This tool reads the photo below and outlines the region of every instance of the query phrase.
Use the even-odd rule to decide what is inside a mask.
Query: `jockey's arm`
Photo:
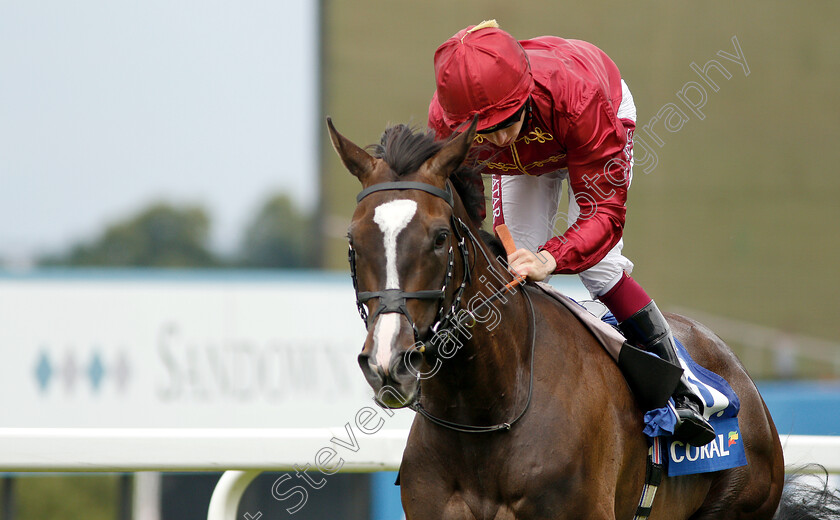
[[[567,139],[567,150],[570,188],[580,209],[580,217],[561,235],[553,238],[538,248],[541,253],[549,253],[556,263],[553,273],[572,274],[584,271],[598,263],[618,242],[622,236],[626,210],[625,206],[629,181],[630,164],[626,161],[625,150],[627,135],[623,126],[603,99],[603,95],[597,90],[573,121]]]

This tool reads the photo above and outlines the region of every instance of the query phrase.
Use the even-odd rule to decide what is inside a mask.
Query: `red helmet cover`
[[[533,79],[527,55],[519,42],[506,32],[496,27],[488,27],[475,30],[473,25],[458,32],[442,44],[435,52],[434,61],[437,95],[444,114],[444,121],[452,130],[479,114],[478,130],[482,130],[493,126],[513,115],[527,100],[533,88]]]

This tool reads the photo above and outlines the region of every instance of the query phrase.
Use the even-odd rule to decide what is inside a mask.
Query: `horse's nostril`
[[[395,357],[392,362],[390,368],[390,373],[394,379],[411,377],[417,372],[415,371],[413,372],[409,367],[406,361],[404,356],[400,355]]]
[[[386,375],[383,369],[379,365],[375,364],[368,354],[363,353],[358,356],[358,362],[361,369],[368,379],[374,378],[378,378],[380,382],[384,382]]]
[[[409,370],[415,373],[419,372],[421,368],[423,360],[423,355],[420,351],[415,348],[403,355],[403,364],[406,370]]]

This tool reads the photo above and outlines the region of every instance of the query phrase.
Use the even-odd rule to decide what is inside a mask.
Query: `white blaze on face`
[[[379,227],[383,234],[384,246],[386,261],[386,289],[400,289],[397,267],[397,239],[399,234],[407,225],[416,213],[417,205],[415,201],[404,199],[398,199],[383,204],[375,208],[373,220]],[[387,371],[389,367],[392,348],[400,328],[400,315],[396,313],[380,314],[374,329],[374,346],[375,358],[378,365]]]
[[[379,315],[374,328],[374,358],[377,364],[387,373],[390,368],[391,353],[393,348],[393,344],[398,334],[400,327],[400,314],[396,313],[388,313]]]

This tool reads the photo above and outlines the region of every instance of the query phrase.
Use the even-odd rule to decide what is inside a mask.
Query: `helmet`
[[[444,122],[453,129],[479,114],[478,130],[490,128],[514,114],[528,99],[534,84],[528,58],[520,43],[509,34],[499,28],[494,19],[463,29],[444,42],[435,52],[434,62],[438,102],[442,106]]]

